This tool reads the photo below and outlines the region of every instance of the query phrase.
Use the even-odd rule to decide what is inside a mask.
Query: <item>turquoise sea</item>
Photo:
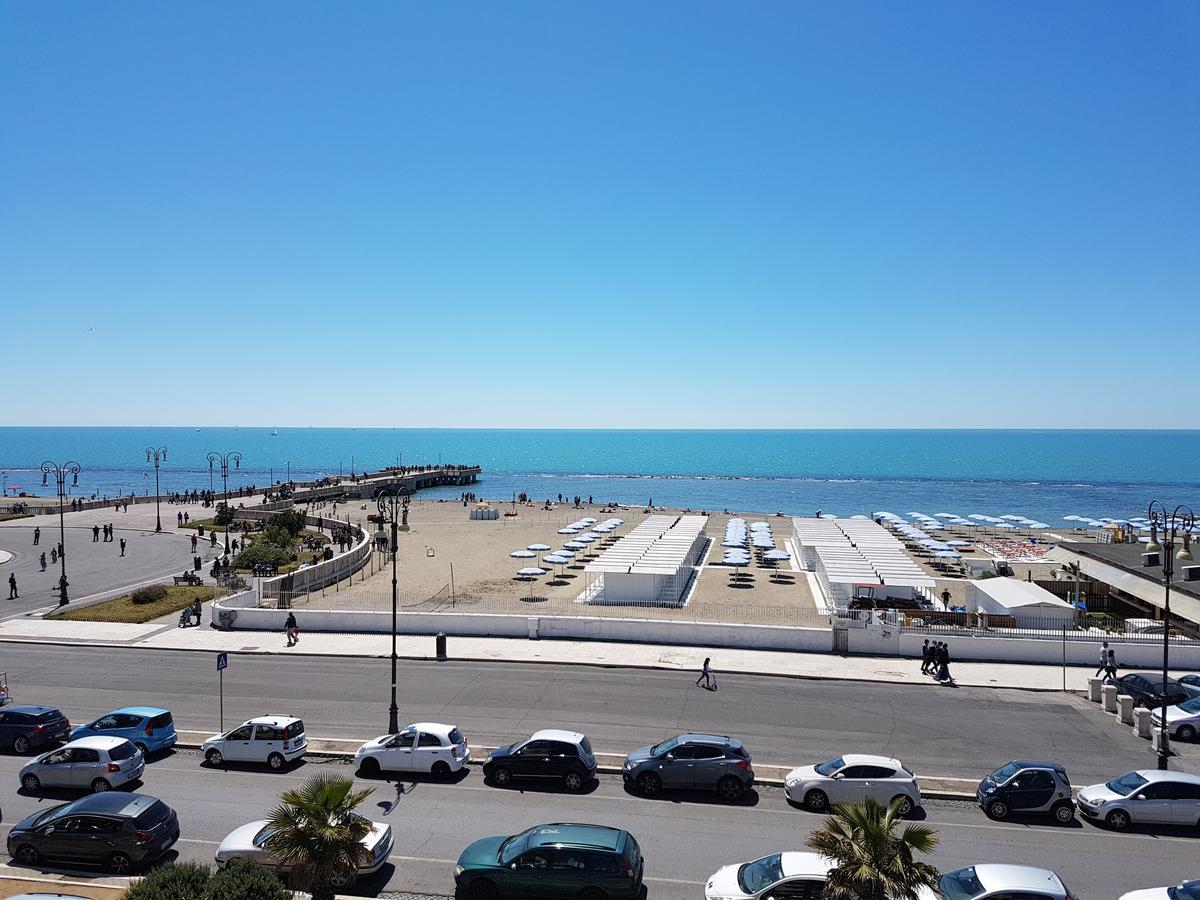
[[[522,489],[538,499],[579,495],[596,499],[711,509],[810,514],[816,510],[843,515],[878,511],[1001,515],[1014,512],[1057,524],[1065,514],[1121,517],[1142,514],[1152,498],[1200,507],[1200,431],[909,430],[745,431],[492,430],[281,428],[264,428],[150,428],[0,427],[0,463],[10,495],[21,490],[45,493],[38,468],[44,460],[77,460],[83,469],[75,495],[154,492],[154,468],[145,462],[147,446],[167,446],[169,455],[160,472],[163,490],[209,486],[208,451],[240,451],[243,460],[230,485],[263,484],[290,476],[296,480],[392,465],[446,462],[477,464],[485,469],[476,490],[482,497],[503,499]],[[458,489],[446,488],[440,494],[457,497]]]

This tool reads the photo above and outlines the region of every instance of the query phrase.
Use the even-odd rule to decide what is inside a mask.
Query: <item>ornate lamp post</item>
[[[242,458],[240,452],[234,451],[223,454],[214,451],[209,453],[207,457],[210,470],[210,484],[215,462],[220,464],[223,483],[224,502],[228,511],[229,509],[228,477],[230,461],[234,463],[235,469],[240,469],[240,462]],[[224,551],[227,556],[230,552],[229,524],[225,525]]]
[[[1174,574],[1174,561],[1188,562],[1193,559],[1190,549],[1190,534],[1195,524],[1194,514],[1187,505],[1179,505],[1170,513],[1162,502],[1156,500],[1150,504],[1148,514],[1151,524],[1151,537],[1145,551],[1152,553],[1157,552],[1161,554],[1164,586],[1165,590],[1162,671],[1162,702],[1159,714],[1161,718],[1158,752],[1158,769],[1167,770],[1170,753],[1168,741],[1167,700],[1168,660],[1171,620],[1170,599],[1171,582]],[[1177,535],[1182,535],[1183,545],[1176,555],[1175,546]],[[1157,542],[1159,532],[1162,536],[1162,543]]]
[[[397,559],[399,520],[403,515],[405,529],[407,529],[408,488],[401,486],[389,492],[387,488],[381,489],[376,496],[377,509],[380,517],[391,524],[392,597],[391,660],[391,677],[388,734],[394,734],[399,732],[397,694],[397,619],[398,605],[397,582]]]
[[[160,461],[166,460],[167,456],[167,447],[156,448],[151,447],[146,449],[146,456],[147,462],[153,461],[155,469],[156,483],[156,532],[162,532],[161,522],[159,476]]]
[[[59,465],[47,460],[40,466],[43,474],[43,485],[47,485],[49,474],[55,474],[59,502],[60,524],[60,549],[59,558],[61,565],[61,573],[59,583],[59,605],[65,605],[69,602],[67,589],[68,585],[65,567],[65,542],[64,503],[66,491],[66,478],[70,475],[72,485],[77,485],[77,479],[81,469],[78,463],[71,461]]]

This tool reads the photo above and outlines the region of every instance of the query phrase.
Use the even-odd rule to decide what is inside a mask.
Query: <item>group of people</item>
[[[953,681],[949,668],[950,657],[947,643],[940,641],[931,642],[926,638],[922,648],[922,663],[921,670],[922,674],[933,675],[939,682],[948,683]]]
[[[94,525],[92,530],[93,534],[93,542],[101,542],[101,534],[103,534],[103,542],[113,542],[115,540],[115,526],[111,523],[102,526],[98,525]],[[126,549],[126,538],[119,539],[120,556],[124,558]],[[42,559],[42,568],[45,569],[44,553]]]
[[[1108,642],[1104,641],[1100,650],[1099,666],[1094,675],[1099,676],[1103,673],[1105,682],[1115,681],[1117,674],[1117,663],[1114,650],[1110,648]]]

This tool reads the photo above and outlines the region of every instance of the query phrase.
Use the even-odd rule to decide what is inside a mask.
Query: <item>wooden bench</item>
[[[194,575],[182,575],[180,576],[173,576],[174,584],[178,586],[180,585],[197,586],[203,584],[203,579]]]

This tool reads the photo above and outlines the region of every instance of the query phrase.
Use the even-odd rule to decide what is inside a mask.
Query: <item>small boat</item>
[[[278,432],[277,427],[272,430],[271,435],[272,436],[278,436]]]

